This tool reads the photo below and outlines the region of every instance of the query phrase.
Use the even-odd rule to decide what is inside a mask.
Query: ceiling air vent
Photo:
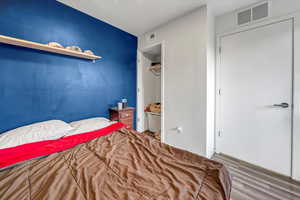
[[[252,13],[251,15],[251,9],[244,11],[238,13],[238,25],[241,25],[249,23],[252,21],[251,18]]]
[[[252,9],[252,19],[255,20],[259,20],[265,18],[269,16],[269,6],[267,1],[266,3],[259,5],[253,8]]]
[[[269,3],[268,1],[263,3],[257,4],[247,9],[237,13],[237,21],[238,25],[244,25],[250,23],[254,21],[260,20],[269,17],[269,12],[270,14],[269,7]]]

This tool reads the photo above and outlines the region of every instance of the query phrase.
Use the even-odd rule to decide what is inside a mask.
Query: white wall
[[[284,16],[290,17],[294,17],[295,23],[295,49],[294,68],[295,72],[294,77],[294,118],[293,153],[293,178],[300,180],[300,118],[300,55],[300,13],[299,15],[300,7],[300,0],[271,0],[271,18],[264,21],[270,21],[278,19],[285,18]],[[238,29],[238,27],[236,24],[236,11],[232,12],[216,18],[216,34],[219,35],[228,32],[232,32]],[[254,24],[250,24],[251,27]],[[247,29],[247,26],[243,27]],[[276,157],[274,154],[274,160]],[[259,23],[264,23],[263,21]]]
[[[207,93],[207,77],[208,73],[207,66],[207,55],[209,52],[211,60],[213,60],[213,47],[207,52],[207,35],[208,29],[207,22],[207,9],[205,6],[185,16],[175,20],[155,30],[156,35],[156,39],[152,41],[147,40],[145,36],[139,37],[139,48],[143,49],[148,46],[156,43],[164,41],[165,47],[164,83],[164,101],[162,102],[164,109],[165,138],[165,143],[202,155],[207,156],[208,149],[207,146]],[[178,133],[173,129],[177,127],[183,127],[183,133]],[[214,67],[212,61],[210,61],[210,66]],[[213,126],[210,121],[209,126]],[[211,76],[212,71],[208,72]]]
[[[140,69],[143,67],[143,63],[141,63],[143,59],[143,55],[142,52],[138,51],[137,52],[138,67],[137,72],[137,124],[137,128],[136,126],[137,131],[142,132],[146,130],[145,118],[144,109],[145,105],[144,104],[144,91],[140,88],[143,88],[144,81],[143,80],[143,69]]]

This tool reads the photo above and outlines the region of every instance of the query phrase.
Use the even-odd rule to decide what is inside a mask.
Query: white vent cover
[[[266,2],[258,4],[247,9],[237,13],[237,21],[238,25],[244,25],[250,23],[250,22],[260,20],[269,17],[270,10],[269,9],[269,2]]]
[[[251,9],[249,9],[238,13],[238,25],[241,25],[249,23],[252,21],[251,16],[252,18],[252,13]]]
[[[259,20],[265,18],[269,16],[269,4],[270,3],[266,2],[253,8],[252,9],[252,19],[255,20]]]

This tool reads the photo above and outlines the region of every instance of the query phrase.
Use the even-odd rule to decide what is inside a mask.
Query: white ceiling
[[[134,35],[139,36],[173,19],[181,16],[197,8],[202,6],[206,3],[212,7],[216,15],[220,15],[233,10],[261,1],[262,0],[87,0],[58,0],[58,1],[92,16],[108,23]]]

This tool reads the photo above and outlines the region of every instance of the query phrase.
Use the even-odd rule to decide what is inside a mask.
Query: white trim
[[[269,18],[262,21],[255,21],[256,23],[249,24],[244,26],[238,26],[229,31],[225,31],[216,35],[217,39],[217,42],[221,42],[218,39],[227,35],[235,34],[236,33],[246,31],[250,29],[257,28],[261,26],[265,26],[265,25],[278,22],[283,20],[287,20],[293,18],[298,14],[299,16],[299,12],[296,12],[291,14],[278,17]]]
[[[282,21],[289,20],[293,20],[294,32],[293,52],[294,56],[293,65],[294,72],[293,77],[293,103],[294,101],[293,109],[292,126],[292,153],[291,157],[292,162],[291,177],[295,179],[300,180],[300,171],[296,172],[295,168],[300,166],[295,166],[297,165],[296,160],[299,155],[295,155],[295,149],[296,133],[300,131],[300,92],[298,92],[296,87],[300,79],[299,75],[300,69],[297,65],[299,61],[295,55],[295,52],[298,46],[295,33],[296,33],[295,26],[296,22],[300,20],[300,12],[295,12],[288,15],[272,18],[266,19],[262,21],[257,22],[254,24],[249,24],[246,26],[240,26],[233,29],[234,30],[224,32],[216,35],[216,86],[215,90],[216,95],[215,116],[215,147],[216,153],[219,153],[218,146],[218,134],[219,129],[222,133],[222,128],[220,125],[220,97],[218,91],[221,87],[220,82],[220,76],[221,56],[219,50],[221,43],[221,38],[230,35],[246,31],[264,26]]]
[[[166,65],[165,61],[166,53],[166,46],[165,41],[163,41],[161,42],[162,52],[161,59],[162,63],[161,76],[161,141],[164,142],[165,142],[165,108],[165,69]]]
[[[165,41],[160,41],[162,42],[155,43],[145,47],[146,48],[139,48],[137,53],[138,55],[138,59],[141,61],[138,63],[137,70],[137,105],[139,105],[140,104],[138,94],[139,96],[139,78],[140,80],[142,74],[140,73],[141,67],[143,67],[142,61],[140,60],[141,58],[141,53],[146,51],[151,48],[155,46],[161,45],[161,142],[165,143],[165,94],[165,75],[164,77],[165,71],[165,54],[166,48]],[[140,112],[144,113],[144,109],[140,110],[139,106],[137,106],[137,116],[140,116],[139,115]],[[138,117],[137,117],[136,121],[137,127],[138,125]]]
[[[293,127],[293,178],[298,180],[299,182],[300,180],[300,163],[299,159],[300,149],[300,60],[299,56],[295,56],[300,54],[300,49],[300,13],[296,13],[298,14],[294,14],[294,100]]]
[[[145,131],[145,127],[144,124],[141,126],[140,127],[140,123],[144,123],[144,118],[139,116],[143,116],[144,110],[144,106],[143,99],[140,100],[140,94],[142,98],[144,96],[143,91],[144,93],[142,81],[143,79],[143,72],[142,68],[144,64],[143,63],[142,55],[142,51],[138,49],[137,54],[138,54],[137,71],[137,92],[136,96],[137,100],[137,116],[136,121],[137,127],[137,131],[141,132]],[[140,104],[142,104],[142,108],[141,106]]]

